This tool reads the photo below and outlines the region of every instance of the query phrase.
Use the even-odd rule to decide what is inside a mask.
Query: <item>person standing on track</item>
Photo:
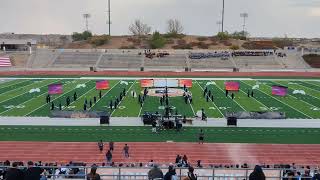
[[[101,139],[98,143],[98,147],[101,153],[103,150],[104,145]]]
[[[129,158],[129,147],[126,143],[123,149],[123,151],[125,158]]]
[[[115,142],[111,141],[109,143],[109,149],[112,153],[114,150],[114,143]]]

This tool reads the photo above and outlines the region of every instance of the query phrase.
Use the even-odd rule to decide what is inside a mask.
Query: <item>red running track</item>
[[[277,164],[284,163],[288,164],[295,163],[301,165],[307,165],[318,166],[320,163],[320,145],[300,145],[256,144],[222,144],[206,143],[200,145],[196,143],[137,143],[129,142],[131,158],[127,159],[124,158],[121,151],[125,143],[115,143],[115,150],[113,154],[113,162],[141,162],[146,163],[152,159],[156,162],[161,163],[167,163],[174,162],[177,154],[188,156],[190,162],[194,164],[198,160],[202,160],[203,164],[240,164],[244,163],[253,164],[261,163],[272,164]],[[89,143],[67,142],[0,142],[0,161],[8,160],[15,161],[36,161],[66,163],[70,161],[77,161],[89,163],[101,163],[105,161],[104,152],[100,153],[96,143],[88,142]]]

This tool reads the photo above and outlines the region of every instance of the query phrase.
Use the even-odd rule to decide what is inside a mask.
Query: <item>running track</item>
[[[129,144],[131,157],[128,159],[124,159],[121,150],[125,143],[115,143],[115,150],[113,154],[113,161],[117,163],[122,162],[126,163],[135,162],[148,162],[152,159],[158,163],[169,163],[174,162],[177,154],[183,155],[187,155],[191,163],[195,164],[197,160],[202,160],[203,164],[240,164],[244,163],[253,164],[261,163],[272,164],[277,164],[284,163],[288,164],[295,163],[301,165],[307,165],[318,166],[320,163],[320,145],[293,145],[259,144],[212,144],[182,143],[130,143]],[[85,162],[89,164],[94,163],[103,163],[105,158],[104,153],[100,153],[96,143],[88,142],[89,143],[65,142],[0,142],[0,161],[8,160],[15,161],[36,161],[66,163],[70,161]]]

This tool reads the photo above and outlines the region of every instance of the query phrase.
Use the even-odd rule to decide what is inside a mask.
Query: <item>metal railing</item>
[[[148,172],[150,169],[150,167],[97,167],[97,172],[103,180],[148,180]],[[249,179],[249,175],[254,170],[251,168],[195,168],[194,172],[197,176],[199,180],[211,180],[218,179],[238,180]],[[77,166],[42,166],[40,167],[46,170],[43,174],[49,179],[55,180],[56,179],[86,179],[86,175],[90,172],[91,167]],[[291,169],[279,169],[265,168],[263,170],[267,180],[279,180],[286,177],[286,173],[283,173]],[[187,175],[188,169],[186,168],[176,168],[176,174],[179,180],[184,179]],[[0,172],[2,172],[11,167],[0,166]],[[168,171],[166,167],[159,167],[164,174]],[[303,173],[305,169],[295,169],[295,171]],[[19,169],[25,170],[27,167],[19,167]],[[0,173],[0,179],[3,178]],[[76,170],[76,174],[72,173]]]

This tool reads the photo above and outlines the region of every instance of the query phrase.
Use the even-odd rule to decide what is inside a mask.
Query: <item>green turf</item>
[[[285,112],[287,117],[295,119],[301,118],[310,119],[320,119],[320,82],[303,80],[296,80],[273,79],[269,80],[237,80],[241,83],[241,88],[239,92],[235,92],[235,99],[231,99],[230,94],[226,98],[224,87],[224,80],[193,80],[193,87],[189,89],[193,97],[193,104],[185,104],[183,97],[169,97],[170,105],[174,107],[177,112],[188,117],[194,117],[203,108],[209,118],[223,118],[227,112],[252,111],[276,111]],[[95,79],[52,79],[41,79],[23,80],[21,79],[6,81],[0,84],[0,116],[49,116],[51,104],[46,104],[45,99],[47,95],[47,85],[58,82],[63,83],[64,93],[60,95],[56,95],[51,98],[57,108],[61,102],[63,110],[83,110],[83,105],[85,100],[93,102],[94,95],[98,101],[86,109],[92,111],[107,111],[114,117],[137,117],[147,111],[162,113],[163,109],[160,104],[159,97],[147,97],[142,107],[140,107],[137,96],[132,97],[132,92],[139,94],[144,90],[140,87],[139,80],[110,80],[110,89],[102,91],[102,99],[98,98],[100,92],[95,89]],[[287,85],[289,94],[285,97],[271,96],[271,85]],[[109,103],[119,97],[120,92],[125,90],[127,94],[121,101],[117,109],[111,111]],[[213,102],[210,97],[207,103],[206,96],[202,93],[206,87],[213,93]],[[257,84],[259,84],[259,89],[254,90],[254,97],[247,97],[247,91]],[[293,94],[293,90],[303,90],[307,95]],[[41,93],[29,93],[29,89],[39,88]],[[70,106],[66,107],[66,96],[72,99]],[[77,101],[73,101],[73,95],[76,91],[78,95]],[[80,84],[84,84],[87,86],[80,88],[75,88]]]
[[[196,142],[200,128],[191,128],[183,127],[182,131],[178,132],[174,130],[169,130],[163,131],[157,134],[151,133],[151,127],[57,127],[35,126],[0,126],[0,141],[39,141],[62,142],[95,142],[101,139],[104,141],[129,142],[163,142],[167,141],[182,142]],[[225,143],[261,143],[284,144],[315,144],[319,143],[320,136],[319,129],[286,128],[288,129],[280,128],[201,128],[204,130],[206,142]]]

